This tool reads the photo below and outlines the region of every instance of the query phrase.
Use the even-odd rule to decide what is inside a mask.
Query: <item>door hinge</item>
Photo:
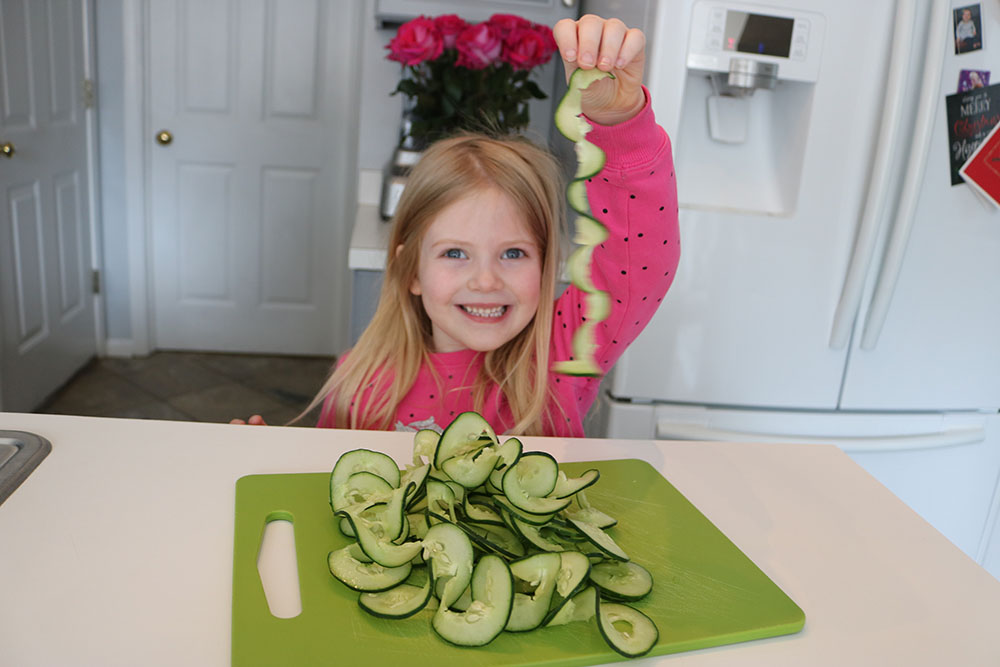
[[[100,294],[101,289],[100,274],[100,270],[92,270],[92,290],[94,294]]]
[[[85,109],[95,108],[96,104],[96,91],[94,81],[88,77],[82,80],[82,101]]]

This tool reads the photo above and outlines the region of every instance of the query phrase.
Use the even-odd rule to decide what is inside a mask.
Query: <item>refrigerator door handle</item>
[[[903,258],[912,227],[914,213],[920,193],[935,113],[937,106],[946,41],[950,34],[951,0],[935,0],[931,10],[929,30],[929,42],[925,51],[924,69],[911,152],[912,159],[907,170],[899,207],[888,244],[883,263],[865,322],[860,344],[861,349],[870,350],[876,346],[885,321],[903,262]]]
[[[688,423],[675,423],[660,419],[657,424],[656,439],[728,442],[769,442],[799,444],[834,444],[847,453],[867,453],[934,449],[979,443],[985,440],[985,426],[958,427],[925,433],[883,436],[844,436],[790,435],[733,430]]]
[[[840,299],[835,313],[829,344],[830,349],[843,349],[848,342],[860,304],[864,287],[879,233],[889,189],[888,184],[899,148],[897,134],[909,67],[909,55],[914,30],[915,0],[900,0],[897,5],[893,33],[892,47],[885,91],[884,106],[870,181],[857,237]]]

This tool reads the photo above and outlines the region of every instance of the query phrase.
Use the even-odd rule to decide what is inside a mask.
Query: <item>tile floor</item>
[[[334,359],[327,357],[294,357],[158,351],[147,357],[94,359],[37,411],[43,413],[227,423],[232,418],[246,418],[252,414],[261,414],[271,425],[284,424],[298,415],[321,386],[332,366]],[[301,420],[300,425],[314,426],[319,410]]]

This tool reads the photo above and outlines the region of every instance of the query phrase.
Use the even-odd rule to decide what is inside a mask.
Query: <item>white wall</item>
[[[121,0],[103,0],[95,3],[95,20],[97,67],[99,178],[102,218],[98,223],[102,243],[103,273],[102,287],[105,306],[106,334],[109,339],[129,339],[132,334],[129,300],[128,231],[126,225],[125,207],[124,138],[122,130],[124,114],[123,88],[124,84],[123,51],[123,16]]]

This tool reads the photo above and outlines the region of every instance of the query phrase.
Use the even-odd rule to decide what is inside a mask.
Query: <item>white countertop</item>
[[[372,204],[359,204],[357,209],[355,223],[352,233],[349,255],[349,269],[354,270],[365,270],[384,271],[386,258],[386,251],[391,230],[391,224],[385,221],[381,217],[379,206]]]
[[[30,431],[51,440],[53,451],[0,508],[0,665],[228,665],[230,661],[234,484],[245,474],[329,471],[341,452],[361,446],[386,452],[402,463],[411,455],[411,434],[107,419],[0,413],[0,429]],[[524,438],[526,448],[547,450],[563,461],[634,457],[649,461],[806,612],[806,629],[795,635],[637,661],[629,664],[682,666],[785,665],[1000,665],[1000,637],[995,630],[1000,606],[1000,584],[835,447],[808,445],[624,441]]]

